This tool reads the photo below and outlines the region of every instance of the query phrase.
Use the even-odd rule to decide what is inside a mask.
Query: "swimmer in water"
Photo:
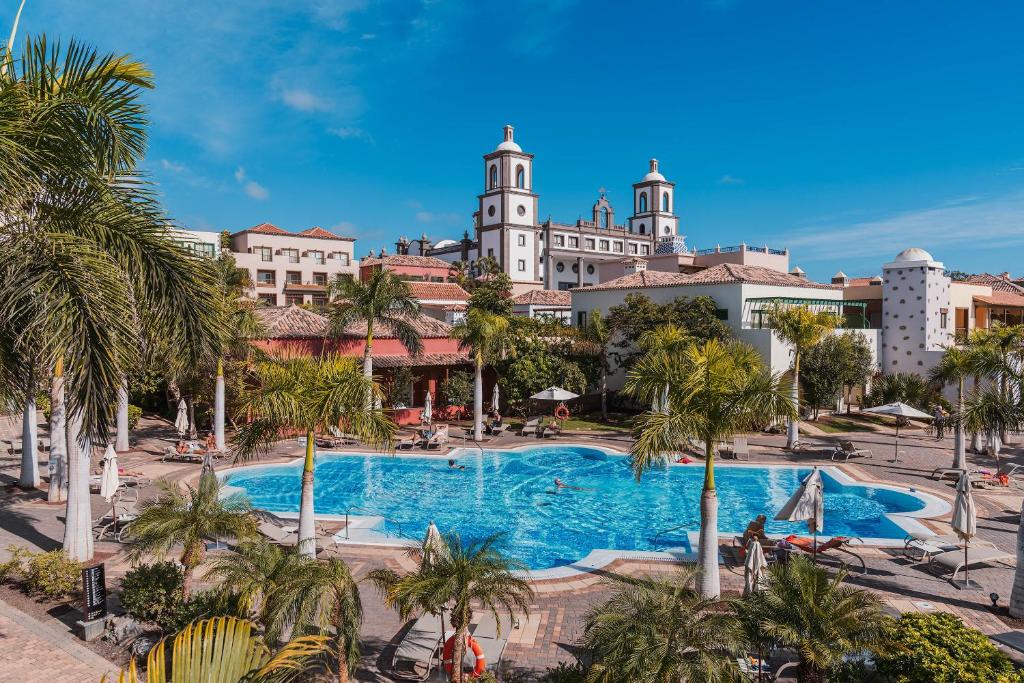
[[[454,469],[465,470],[465,465],[458,465],[456,460],[452,459],[448,459],[448,465],[450,469]]]
[[[578,491],[592,490],[594,489],[587,489],[582,487],[572,486],[565,483],[556,477],[554,483],[557,489],[566,489]]]

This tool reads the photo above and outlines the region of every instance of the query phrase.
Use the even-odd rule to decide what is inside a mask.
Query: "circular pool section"
[[[321,454],[316,462],[315,507],[317,514],[379,517],[376,531],[390,538],[420,539],[431,520],[444,532],[457,531],[467,541],[502,533],[499,547],[534,570],[572,564],[595,550],[638,551],[691,550],[689,533],[700,529],[699,501],[704,475],[703,464],[675,465],[647,472],[637,483],[625,456],[591,447],[558,444],[507,450],[468,450],[455,454],[458,468],[450,468],[446,457],[406,455]],[[807,533],[806,523],[777,522],[771,519],[800,484],[811,468],[784,466],[716,466],[720,534],[740,534],[758,513],[769,517],[766,529],[769,534]],[[920,514],[929,502],[905,490],[856,484],[827,467],[822,473],[825,486],[825,536],[853,536],[865,539],[902,539],[906,532],[890,515]],[[301,468],[300,460],[284,465],[262,465],[227,471],[221,475],[226,484],[243,491],[253,506],[279,513],[296,513],[299,507]],[[556,488],[555,479],[578,489]]]

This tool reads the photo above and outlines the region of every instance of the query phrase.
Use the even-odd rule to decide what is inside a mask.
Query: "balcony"
[[[326,285],[322,284],[307,282],[308,283],[294,282],[286,282],[284,286],[284,292],[291,292],[325,293],[326,289]]]
[[[255,282],[255,287],[260,288],[276,288],[276,281],[272,280],[267,281],[265,280]]]

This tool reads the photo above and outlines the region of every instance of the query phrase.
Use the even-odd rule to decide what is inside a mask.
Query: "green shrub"
[[[246,616],[239,613],[236,603],[230,600],[225,601],[223,594],[218,591],[210,590],[193,594],[188,601],[183,602],[179,600],[165,617],[160,625],[166,634],[176,633],[192,622],[199,620],[217,616]]]
[[[967,627],[957,616],[947,613],[913,613],[903,615],[894,627],[894,647],[877,655],[877,670],[895,683],[1024,683],[1024,675],[980,631]]]
[[[541,678],[542,683],[583,683],[586,679],[586,674],[584,668],[579,662],[571,664],[561,662],[554,668],[547,668],[545,673]]]
[[[75,590],[79,582],[82,568],[81,563],[70,559],[62,549],[39,553],[26,552],[20,568],[21,578],[26,589],[31,593],[36,593],[52,599],[62,598]]]
[[[182,601],[183,569],[172,561],[162,561],[151,564],[143,564],[127,572],[121,582],[121,602],[127,614],[137,620],[155,623],[163,628],[168,622],[173,621],[174,614],[181,606]]]
[[[128,409],[128,426],[129,430],[134,430],[136,427],[142,415],[142,409],[136,405],[129,404]]]

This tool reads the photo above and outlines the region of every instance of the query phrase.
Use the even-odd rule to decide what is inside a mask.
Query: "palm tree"
[[[416,355],[422,351],[422,344],[419,333],[409,319],[419,314],[419,303],[412,297],[408,284],[393,273],[382,269],[372,273],[366,282],[340,276],[331,282],[328,291],[329,296],[338,298],[329,310],[329,333],[340,337],[351,323],[358,322],[366,325],[366,338],[362,371],[368,380],[372,378],[373,372],[372,350],[375,328],[380,325],[386,326],[390,331],[411,354]],[[367,392],[368,401],[373,396]]]
[[[297,632],[324,635],[333,630],[334,649],[338,659],[338,683],[346,683],[357,667],[360,655],[359,632],[362,621],[362,608],[358,586],[345,562],[338,557],[323,560],[311,560],[303,558],[301,562],[271,596],[269,610],[270,633],[278,635],[289,625]]]
[[[714,682],[734,680],[737,673],[733,659],[739,651],[740,633],[737,619],[718,600],[702,598],[693,588],[697,570],[685,569],[669,579],[621,578],[614,582],[614,594],[587,612],[581,644],[593,660],[587,679],[591,683],[616,683],[627,680],[639,683],[663,683],[667,681]]]
[[[452,327],[451,336],[459,341],[459,348],[472,353],[475,374],[474,393],[474,440],[479,442],[482,438],[483,394],[483,383],[482,374],[484,365],[506,355],[510,324],[506,317],[478,309],[471,308],[464,319]]]
[[[970,347],[955,346],[946,349],[940,361],[931,371],[930,378],[932,382],[944,384],[957,383],[957,407],[956,414],[961,415],[964,411],[965,389],[965,380],[970,376],[976,374],[978,367],[978,354]],[[966,469],[966,447],[964,426],[961,420],[956,420],[954,427],[954,457],[952,467],[956,469]]]
[[[583,335],[584,339],[594,345],[598,354],[601,371],[601,412],[603,420],[608,421],[607,390],[608,377],[610,370],[610,361],[608,353],[608,345],[611,339],[612,332],[598,308],[591,312]]]
[[[1017,561],[1008,608],[1010,615],[1017,619],[1024,618],[1024,504],[1022,504],[1017,535]]]
[[[835,313],[824,311],[814,311],[807,305],[788,307],[779,305],[768,312],[766,321],[782,341],[792,346],[793,351],[793,367],[792,401],[795,411],[790,419],[787,435],[787,448],[792,448],[799,440],[799,380],[800,362],[802,354],[815,345],[829,333],[843,324],[843,318]]]
[[[194,570],[204,562],[207,539],[233,538],[243,542],[257,535],[256,523],[246,502],[237,498],[220,499],[220,494],[223,487],[213,474],[206,473],[201,476],[197,486],[186,485],[184,493],[176,484],[166,481],[160,482],[161,494],[155,499],[143,503],[139,517],[125,528],[129,544],[129,556],[134,562],[149,554],[165,555],[178,545],[183,546],[180,561],[184,569],[182,596],[186,600],[191,592]]]
[[[49,454],[49,466],[50,476],[48,492],[48,502],[55,503],[65,501],[67,496],[67,442],[63,364],[63,359],[58,357],[55,362],[50,387],[50,407],[49,434],[50,447]]]
[[[371,378],[360,373],[355,359],[338,356],[317,357],[281,358],[256,362],[251,371],[247,389],[240,401],[240,413],[250,416],[250,421],[236,432],[233,443],[236,460],[246,460],[266,452],[277,440],[290,433],[300,432],[306,436],[306,449],[302,476],[299,524],[299,553],[312,559],[316,552],[314,497],[315,438],[316,431],[345,422],[347,430],[372,445],[389,445],[396,428],[393,422],[378,409],[367,409],[366,397],[380,395]]]
[[[467,291],[471,290],[474,283],[472,272],[473,267],[471,262],[463,261],[459,260],[451,264],[448,275],[449,279]]]
[[[994,442],[997,436],[1009,430],[1019,430],[1024,424],[1024,403],[1005,395],[996,387],[986,387],[972,390],[963,401],[963,407],[955,417],[956,424],[969,431],[979,434],[985,434],[990,443]]]
[[[826,570],[801,557],[793,557],[787,565],[777,564],[767,573],[764,589],[751,594],[744,599],[761,618],[760,625],[764,635],[797,652],[799,657],[798,680],[805,683],[819,683],[825,681],[827,672],[842,661],[843,656],[863,650],[885,647],[891,619],[883,614],[880,600],[868,591],[844,585],[845,571],[840,571],[831,577]]]
[[[466,638],[475,608],[491,612],[497,619],[502,611],[510,615],[517,611],[528,615],[533,592],[528,582],[516,573],[525,566],[504,556],[494,547],[499,536],[492,536],[482,541],[465,545],[457,533],[442,536],[448,553],[438,553],[431,563],[422,563],[419,570],[401,577],[388,569],[375,570],[369,576],[382,592],[387,606],[397,608],[403,620],[417,612],[438,612],[447,608],[454,630],[453,661],[459,664],[453,667],[452,681],[460,683],[464,680],[461,664],[465,654]]]
[[[701,502],[701,523],[698,560],[701,571],[698,581],[701,596],[712,599],[720,594],[717,518],[718,503],[714,474],[714,444],[742,430],[761,427],[775,420],[793,416],[795,408],[789,397],[788,382],[765,369],[756,350],[740,342],[722,343],[716,340],[709,340],[700,344],[693,344],[680,354],[648,353],[640,359],[628,376],[625,388],[627,394],[648,402],[668,384],[669,412],[647,412],[637,419],[637,437],[631,453],[632,465],[638,480],[646,469],[669,462],[668,452],[686,447],[690,437],[702,440],[705,448],[705,474]]]
[[[239,543],[234,552],[216,556],[211,561],[205,576],[216,580],[225,604],[237,604],[243,613],[238,616],[252,619],[267,629],[270,622],[271,599],[284,583],[293,578],[304,562],[297,553],[270,542],[265,538],[260,537],[253,540]]]
[[[124,56],[102,55],[74,41],[63,48],[40,38],[27,40],[20,60],[4,54],[0,78],[0,223],[0,393],[25,395],[14,381],[29,364],[47,368],[63,357],[67,412],[68,489],[64,549],[76,561],[93,558],[88,486],[90,443],[109,432],[109,410],[126,371],[138,366],[143,339],[166,338],[186,357],[197,358],[217,331],[204,266],[173,241],[169,224],[156,203],[153,191],[139,179],[136,167],[145,150],[145,111],[139,99],[141,89],[153,87],[150,74],[143,65]]]
[[[316,668],[316,662],[328,649],[328,640],[317,635],[293,639],[274,655],[256,632],[256,625],[249,621],[232,617],[216,617],[191,623],[173,638],[168,655],[168,637],[161,640],[148,654],[146,677],[147,683],[197,683],[208,681],[223,683],[282,683],[295,680],[307,680],[310,672]],[[122,671],[118,679],[120,683],[141,683],[133,658],[127,671]],[[172,662],[173,669],[169,670],[168,662]]]

